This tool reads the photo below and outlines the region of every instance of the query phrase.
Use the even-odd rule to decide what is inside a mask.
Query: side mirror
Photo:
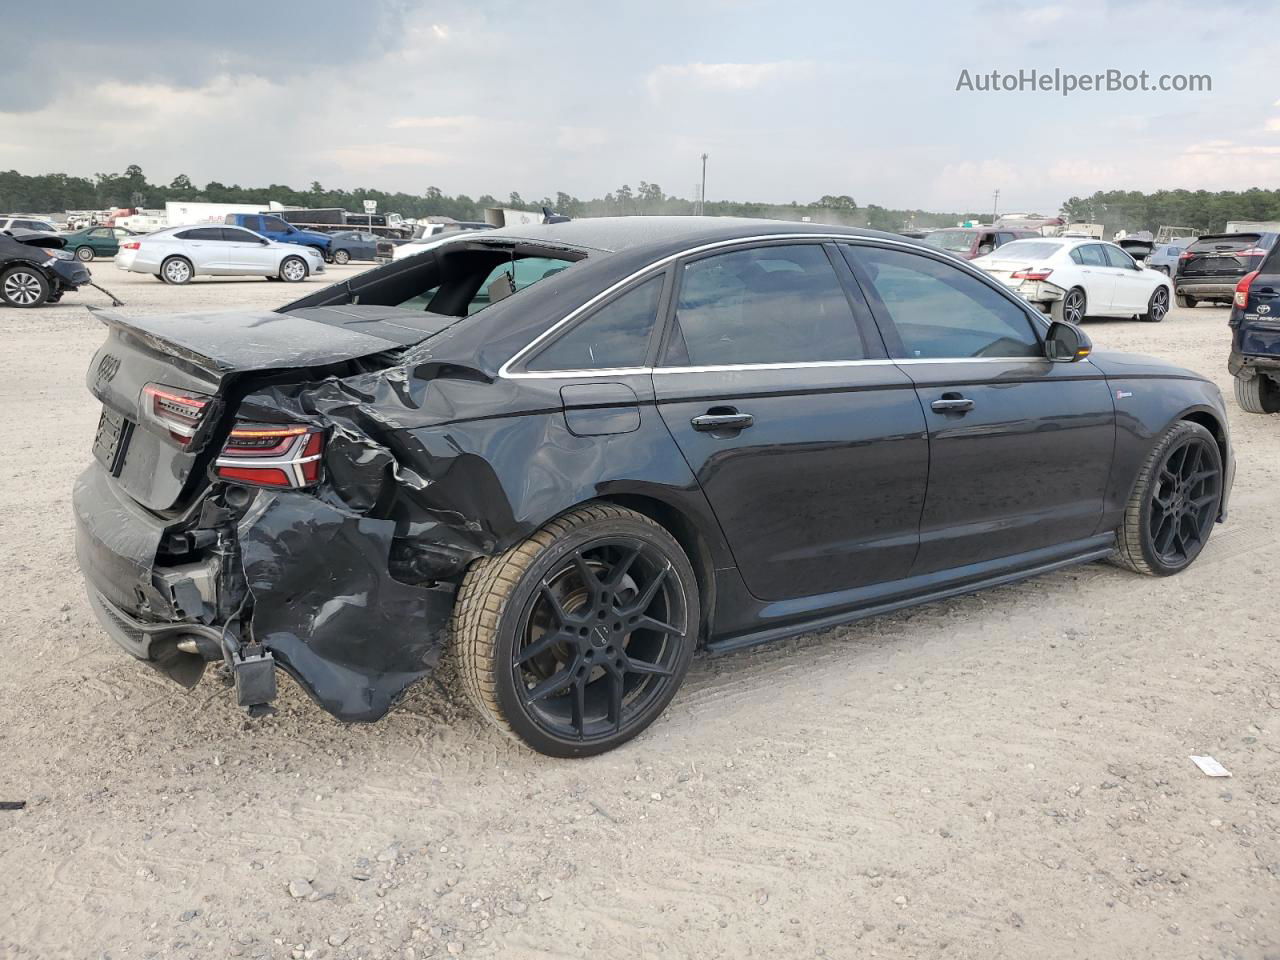
[[[271,241],[267,238],[263,237],[264,238],[259,238],[258,242],[262,245],[269,245]]]
[[[1091,354],[1092,342],[1083,330],[1073,324],[1063,321],[1053,321],[1050,325],[1045,340],[1045,353],[1047,358],[1056,362],[1075,362],[1083,359]]]

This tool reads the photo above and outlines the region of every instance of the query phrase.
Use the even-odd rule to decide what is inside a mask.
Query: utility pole
[[[994,226],[996,221],[998,218],[998,202],[1000,193],[1000,189],[995,189],[993,195],[993,218],[992,225]]]
[[[701,188],[699,197],[698,212],[699,216],[705,215],[706,177],[706,163],[709,155],[705,152],[701,154],[702,170]]]

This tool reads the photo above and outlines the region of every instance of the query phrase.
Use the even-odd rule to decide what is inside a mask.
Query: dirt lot
[[[0,813],[0,958],[250,957],[417,958],[436,956],[569,957],[1280,958],[1280,678],[1275,585],[1280,556],[1280,418],[1231,413],[1239,466],[1231,517],[1190,572],[1170,580],[1144,579],[1096,564],[715,661],[699,660],[671,708],[646,735],[607,757],[551,762],[508,743],[430,681],[377,726],[342,727],[286,683],[278,717],[249,723],[211,672],[190,695],[128,658],[95,625],[74,566],[70,513],[72,480],[86,462],[97,413],[82,380],[103,331],[82,307],[103,299],[89,290],[40,311],[0,310],[0,532],[0,800],[27,800],[25,811]],[[1211,374],[1229,395],[1225,309],[1177,310],[1160,326],[1106,320],[1088,324],[1097,344],[1162,355]],[[177,289],[100,264],[95,272],[135,313],[276,304],[295,291],[262,281],[202,281]],[[1215,755],[1235,776],[1209,780],[1187,755]]]

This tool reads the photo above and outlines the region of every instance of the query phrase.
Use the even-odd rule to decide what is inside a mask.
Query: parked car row
[[[121,270],[151,274],[170,284],[185,284],[197,276],[258,276],[290,282],[298,282],[325,271],[324,255],[313,246],[277,242],[249,230],[234,226],[190,226],[164,229],[128,240],[121,245],[114,264]]]

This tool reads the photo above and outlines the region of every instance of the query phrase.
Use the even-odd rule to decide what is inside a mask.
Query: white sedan
[[[311,274],[324,272],[325,267],[322,256],[315,249],[295,244],[279,243],[241,227],[208,224],[162,229],[121,244],[113,262],[119,269],[152,274],[170,284],[184,284],[196,276],[259,276],[291,282],[303,281]]]
[[[1086,316],[1135,317],[1152,322],[1163,320],[1173,299],[1173,284],[1167,275],[1141,265],[1115,244],[1091,239],[1057,238],[1018,239],[1001,246],[991,254],[969,261],[1017,292],[1053,318],[1078,323]]]

